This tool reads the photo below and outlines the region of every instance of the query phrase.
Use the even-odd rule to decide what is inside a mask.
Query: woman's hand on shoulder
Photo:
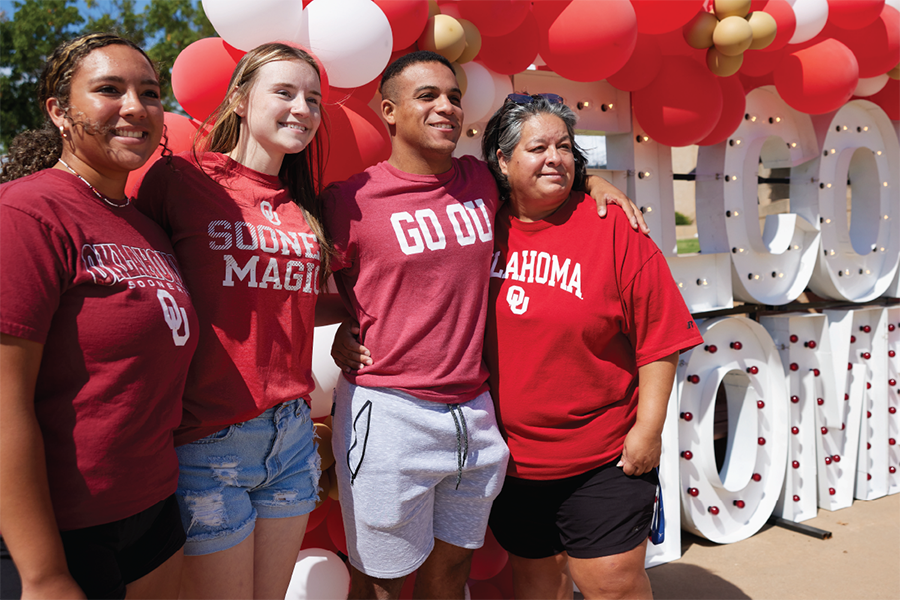
[[[332,358],[337,366],[344,372],[351,372],[373,364],[369,350],[359,342],[358,337],[360,330],[359,324],[353,320],[344,320],[336,332],[331,351]]]
[[[659,465],[661,452],[661,434],[643,427],[639,424],[635,424],[627,435],[624,444],[622,456],[617,466],[622,467],[625,474],[631,476],[643,475]]]
[[[633,229],[649,234],[650,230],[644,219],[639,207],[620,190],[601,177],[594,175],[589,175],[584,183],[587,191],[596,202],[598,213],[601,218],[605,217],[607,213],[607,204],[616,204],[623,210]]]

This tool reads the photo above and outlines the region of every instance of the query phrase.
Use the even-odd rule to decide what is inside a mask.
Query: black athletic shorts
[[[185,535],[177,502],[174,495],[141,512],[121,520],[81,529],[60,532],[70,573],[85,593],[88,598],[125,598],[126,585],[150,573],[176,553],[185,544]]]
[[[575,558],[594,558],[624,553],[636,547],[649,536],[658,479],[655,470],[638,477],[627,476],[617,465],[617,460],[577,476],[555,480],[528,480],[508,476],[498,497],[493,504],[489,524],[494,535],[504,549],[516,556],[533,559],[544,558],[564,552]]]

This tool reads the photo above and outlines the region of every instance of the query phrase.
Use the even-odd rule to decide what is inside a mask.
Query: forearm
[[[315,318],[315,326],[321,326],[330,325],[342,322],[350,318],[350,316],[338,294],[333,294],[321,293],[316,303]]]
[[[657,435],[661,435],[665,421],[668,403],[676,373],[679,351],[668,356],[638,368],[639,380],[639,397],[635,427],[640,427],[650,433]]]

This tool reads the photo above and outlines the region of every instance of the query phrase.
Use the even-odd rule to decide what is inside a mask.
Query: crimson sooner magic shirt
[[[204,437],[232,424],[247,421],[276,405],[308,395],[315,387],[311,371],[315,305],[319,291],[320,259],[318,243],[303,214],[277,176],[269,176],[246,167],[219,153],[206,153],[201,156],[202,172],[189,152],[159,161],[145,174],[138,191],[137,206],[168,232],[199,315],[199,345],[190,369],[184,396],[184,417],[174,440],[181,445]]]
[[[454,160],[450,171],[436,175],[410,175],[383,161],[346,181],[329,188],[326,205],[326,222],[339,256],[333,263],[337,287],[349,311],[360,321],[361,341],[370,349],[374,364],[344,376],[352,383],[370,387],[386,387],[401,390],[420,399],[451,403],[468,401],[487,390],[487,374],[482,357],[484,322],[487,309],[487,286],[493,239],[493,220],[499,203],[496,185],[486,165],[470,156]]]
[[[197,343],[197,320],[166,234],[132,206],[113,208],[100,201],[76,175],[51,168],[0,186],[0,332],[44,345],[35,391],[35,411],[43,437],[51,498],[59,527],[65,531],[121,520],[148,508],[176,492],[179,464],[173,446],[173,431],[181,419],[181,398],[189,362]]]
[[[591,198],[575,192],[560,209],[542,221],[527,223],[512,217],[506,207],[497,216],[495,249],[490,272],[490,296],[485,351],[498,421],[510,447],[509,475],[527,479],[558,479],[577,475],[620,457],[625,437],[635,422],[638,397],[637,368],[703,342],[659,249],[649,237],[632,229],[622,210],[613,205],[601,220]]]

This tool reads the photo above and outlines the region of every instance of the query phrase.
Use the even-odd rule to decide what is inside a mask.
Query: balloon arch
[[[680,558],[680,528],[724,544],[755,534],[772,514],[798,522],[815,516],[817,507],[834,510],[900,490],[898,351],[900,347],[900,284],[897,277],[900,254],[900,0],[302,0],[206,0],[203,9],[221,37],[200,40],[183,49],[171,71],[174,94],[190,118],[167,113],[168,145],[175,151],[187,150],[202,124],[227,93],[230,75],[244,51],[276,39],[309,49],[322,64],[329,153],[323,184],[343,179],[390,156],[390,139],[378,113],[377,82],[388,62],[415,49],[435,50],[453,62],[461,84],[467,125],[456,154],[478,154],[483,124],[511,91],[558,92],[579,112],[579,132],[605,134],[609,153],[606,175],[640,204],[688,304],[699,321],[707,344],[683,355],[665,432],[661,471],[667,515],[667,541],[648,550],[648,566]],[[322,457],[322,502],[312,514],[289,592],[291,598],[345,598],[349,576],[338,554],[347,552],[330,455],[330,391],[338,374],[330,362],[327,329],[316,340],[314,372],[318,385],[313,401]],[[699,145],[695,182],[700,254],[676,253],[671,147]],[[473,598],[513,597],[506,555],[489,533],[484,547],[475,552],[470,591]],[[768,215],[758,227],[758,164],[790,170],[790,213]],[[716,414],[727,411],[727,446],[722,457],[715,447]],[[813,313],[797,301],[807,288],[823,299]],[[411,597],[411,576],[401,597]]]

